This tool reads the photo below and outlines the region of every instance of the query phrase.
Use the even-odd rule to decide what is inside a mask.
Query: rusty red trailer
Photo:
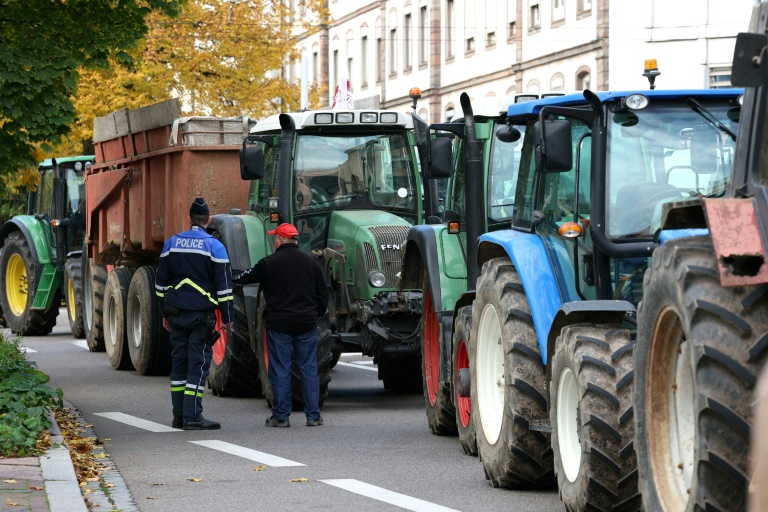
[[[90,257],[98,263],[150,264],[156,262],[165,240],[188,227],[188,208],[195,197],[205,197],[213,214],[227,213],[234,209],[245,210],[248,192],[248,182],[241,180],[239,172],[239,150],[249,125],[248,118],[219,119],[215,118],[181,118],[178,101],[174,99],[145,108],[118,111],[95,121],[94,138],[96,162],[86,174],[87,243]]]
[[[86,241],[83,254],[86,335],[90,350],[105,350],[114,369],[134,369],[141,374],[161,374],[169,371],[170,353],[167,333],[163,328],[154,290],[156,267],[164,242],[174,234],[189,228],[188,210],[195,197],[205,197],[213,214],[244,212],[250,183],[240,178],[239,149],[252,124],[248,118],[181,117],[179,103],[176,99],[133,110],[122,109],[94,121],[94,143],[96,163],[86,171]]]

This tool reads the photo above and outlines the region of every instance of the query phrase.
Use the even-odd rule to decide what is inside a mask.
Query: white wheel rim
[[[478,407],[483,432],[488,442],[494,445],[499,438],[501,431],[504,408],[504,392],[505,388],[504,369],[504,355],[501,336],[501,327],[496,310],[493,305],[487,304],[482,312],[478,331],[477,350],[476,375]]]
[[[670,451],[674,461],[681,461],[674,472],[676,486],[681,497],[687,497],[692,484],[694,469],[694,449],[696,429],[696,420],[694,400],[694,389],[695,389],[691,342],[684,340],[680,345],[680,351],[675,362],[675,377],[676,389],[670,389],[671,398],[668,402],[671,409],[669,413],[669,429]]]
[[[142,339],[142,311],[140,298],[137,296],[133,299],[132,306],[132,321],[133,341],[133,345],[137,348],[141,347]]]
[[[571,482],[575,482],[579,472],[582,451],[579,436],[578,418],[579,398],[578,384],[570,368],[565,368],[560,377],[557,393],[557,434],[561,460],[566,477]]]

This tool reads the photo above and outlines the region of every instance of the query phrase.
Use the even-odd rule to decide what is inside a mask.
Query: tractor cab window
[[[503,142],[493,135],[492,140],[487,196],[489,217],[489,221],[511,221],[513,213],[513,207],[517,186],[518,172],[521,162],[521,152],[523,137],[514,142]],[[505,124],[499,123],[494,126],[494,133]],[[524,134],[524,126],[516,126]]]
[[[54,175],[55,172],[53,167],[42,167],[39,169],[40,173],[40,182],[37,189],[36,208],[36,214],[47,215],[50,219],[52,215],[52,210]]]
[[[264,160],[265,170],[264,177],[257,181],[255,180],[251,182],[249,191],[250,203],[259,204],[263,207],[262,213],[268,216],[269,212],[268,203],[268,197],[277,197],[277,155],[280,148],[276,146],[272,147],[259,142],[264,152]]]
[[[738,123],[739,107],[734,99],[698,99],[691,101],[654,99],[644,110],[611,112],[608,119],[607,190],[607,233],[610,238],[650,238],[660,226],[663,203],[691,197],[717,197],[723,194],[731,174]]]
[[[64,215],[71,221],[67,227],[69,235],[68,238],[71,244],[70,249],[78,249],[82,246],[84,238],[86,217],[85,216],[85,203],[84,162],[75,162],[71,164],[65,164],[60,166],[60,171],[65,181],[66,187],[66,202],[64,210]]]

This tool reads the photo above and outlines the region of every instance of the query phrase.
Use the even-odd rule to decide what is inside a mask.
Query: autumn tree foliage
[[[55,142],[68,133],[76,117],[73,98],[76,93],[81,71],[107,67],[110,61],[127,65],[132,62],[130,51],[136,48],[136,42],[147,34],[146,17],[154,12],[170,16],[177,14],[182,0],[0,0],[0,175],[17,174],[20,170],[34,168],[42,157],[41,150],[49,149],[46,143]],[[5,180],[0,180],[0,190],[4,187]]]
[[[300,107],[300,84],[285,77],[282,71],[284,64],[300,60],[299,35],[312,33],[328,22],[327,0],[272,1],[226,0],[190,0],[176,19],[156,12],[148,18],[149,32],[136,56],[136,65],[129,69],[114,66],[109,72],[99,70],[83,75],[76,101],[78,119],[74,127],[73,138],[83,140],[91,138],[94,118],[118,109],[142,106],[174,96],[180,98],[184,114],[224,117],[247,115],[257,119],[279,112],[294,111]],[[310,90],[310,104],[318,103],[323,90],[313,86]]]

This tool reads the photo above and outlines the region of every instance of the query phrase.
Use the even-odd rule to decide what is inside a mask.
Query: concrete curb
[[[87,512],[88,510],[82,495],[70,454],[59,429],[53,412],[49,412],[49,417],[51,421],[50,438],[53,445],[45,454],[39,457],[40,465],[44,482],[44,486],[51,512]]]

